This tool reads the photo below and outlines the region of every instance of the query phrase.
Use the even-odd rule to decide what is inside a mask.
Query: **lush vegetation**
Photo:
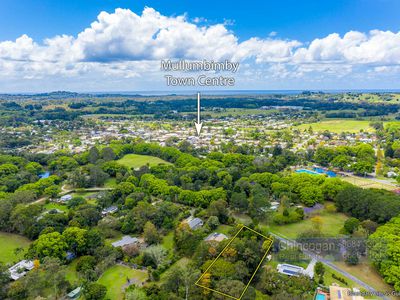
[[[346,247],[342,258],[346,265],[353,268],[371,261],[389,284],[399,291],[398,258],[400,196],[388,191],[357,187],[343,180],[339,172],[365,179],[383,180],[395,188],[395,179],[384,178],[390,173],[395,177],[400,167],[400,129],[397,122],[387,122],[383,117],[398,111],[397,97],[385,100],[377,95],[367,99],[362,95],[326,95],[322,93],[305,93],[297,96],[211,97],[204,99],[203,105],[215,119],[223,119],[221,130],[222,141],[217,148],[195,147],[192,143],[172,137],[165,140],[165,146],[131,137],[124,120],[133,117],[146,129],[161,128],[165,130],[177,120],[186,126],[195,102],[187,97],[170,98],[128,99],[123,96],[84,100],[75,95],[68,101],[62,93],[54,96],[60,101],[54,104],[43,95],[40,102],[0,101],[0,124],[14,128],[33,126],[40,134],[29,136],[29,129],[12,136],[10,132],[0,138],[0,242],[7,245],[0,252],[0,298],[13,299],[59,298],[78,286],[83,286],[82,299],[223,299],[219,295],[197,287],[194,283],[230,241],[206,242],[205,238],[216,231],[232,238],[241,222],[265,235],[272,233],[301,241],[334,237],[359,239],[363,242],[357,247]],[[344,286],[354,286],[354,282],[320,264],[316,265],[314,280],[305,276],[289,277],[276,271],[276,260],[264,263],[253,279],[243,299],[312,298],[316,287],[340,281]],[[247,233],[237,237],[202,280],[204,285],[238,296],[265,252],[262,239]],[[75,135],[75,130],[85,126],[98,133],[107,126],[106,120],[118,116],[118,140],[107,137],[94,143],[86,143]],[[298,249],[282,249],[275,242],[270,253],[281,262],[295,263],[306,268],[310,260],[292,259],[303,253]],[[34,269],[17,281],[10,281],[7,267],[22,257],[34,261]],[[32,143],[41,144],[49,129],[55,131],[62,147],[45,155],[42,151],[28,151]],[[287,123],[276,121],[283,129],[262,131],[258,118],[284,116]],[[337,171],[338,177],[293,172],[298,168],[311,169],[313,164]],[[355,113],[357,118],[373,116],[374,120],[327,121],[319,123],[319,119],[334,117],[348,118]],[[137,242],[120,248],[111,245],[126,235],[138,238]],[[234,128],[225,126],[233,115],[250,119]],[[188,217],[201,219],[204,225],[191,229]],[[70,144],[81,149],[73,152],[62,140],[71,135]],[[310,137],[304,144],[293,142],[294,137],[303,135]],[[234,138],[238,131],[244,131],[243,139],[236,143]],[[58,201],[64,195],[71,195],[71,200]],[[99,114],[98,120],[81,116]],[[295,106],[294,111],[278,106]],[[161,125],[159,119],[171,121]],[[260,113],[256,118],[247,116]]]

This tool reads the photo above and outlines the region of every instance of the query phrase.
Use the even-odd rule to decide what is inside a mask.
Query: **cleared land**
[[[13,263],[18,260],[23,259],[23,253],[15,254],[15,249],[20,248],[26,250],[31,242],[26,238],[22,236],[8,233],[0,232],[0,246],[1,244],[0,253],[0,261],[4,263]]]
[[[326,236],[333,237],[340,235],[340,231],[343,227],[344,223],[348,217],[341,213],[333,213],[322,211],[318,214],[321,218],[322,222],[322,226],[321,230]],[[311,218],[306,219],[295,223],[283,225],[270,225],[269,228],[270,231],[279,235],[293,239],[297,238],[299,234],[305,231],[310,230],[314,228]]]
[[[327,131],[335,133],[348,132],[353,133],[360,132],[361,129],[367,132],[373,132],[374,130],[370,125],[371,121],[367,120],[363,120],[341,119],[330,119],[326,120],[320,122],[314,123],[303,124],[296,127],[297,129],[302,130],[307,130],[312,127],[313,131],[320,132]]]
[[[147,280],[148,276],[147,272],[140,270],[133,269],[126,266],[120,265],[115,265],[105,271],[99,279],[98,283],[102,284],[107,287],[107,292],[106,299],[113,299],[120,300],[124,299],[124,291],[127,286],[128,288],[128,283],[127,279],[130,279],[131,283],[136,284],[141,284]]]
[[[122,158],[117,161],[119,163],[129,168],[139,168],[148,164],[150,165],[148,166],[154,166],[160,164],[171,164],[157,157],[144,155],[132,154],[127,154]]]

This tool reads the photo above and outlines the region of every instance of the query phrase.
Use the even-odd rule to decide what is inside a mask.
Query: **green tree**
[[[100,300],[105,299],[106,293],[107,293],[107,289],[105,286],[98,283],[96,283],[90,282],[92,283],[88,283],[83,289],[83,294],[86,300]]]
[[[100,153],[98,149],[96,148],[98,147],[92,147],[89,149],[88,158],[89,163],[94,164],[95,164],[100,157]]]
[[[66,252],[68,246],[59,232],[53,232],[49,233],[40,235],[38,239],[32,244],[28,252],[28,254],[32,257],[44,258],[45,257],[53,257],[61,259],[64,259],[65,255],[65,250]]]
[[[44,194],[54,198],[58,196],[58,195],[61,191],[61,188],[60,187],[56,185],[51,185],[53,186],[48,187],[44,190]]]
[[[161,240],[161,238],[154,224],[149,221],[145,223],[144,230],[144,234],[143,232],[144,240],[149,244],[156,244],[160,242]]]
[[[344,226],[345,231],[351,234],[355,232],[358,228],[360,226],[360,222],[357,218],[351,217],[345,221]]]
[[[318,261],[318,263],[317,261],[314,267],[314,273],[319,276],[323,276],[325,272],[325,268],[322,262]]]
[[[114,151],[111,147],[106,147],[102,149],[101,153],[101,157],[106,161],[111,161],[115,159],[116,157],[116,155]]]
[[[323,201],[323,194],[321,188],[317,186],[306,186],[300,190],[300,198],[302,202],[303,203],[308,206],[312,206]]]

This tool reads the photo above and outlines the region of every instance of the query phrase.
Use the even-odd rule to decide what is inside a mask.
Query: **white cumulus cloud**
[[[74,79],[91,87],[98,85],[104,89],[104,80],[112,75],[114,84],[127,80],[135,86],[148,82],[157,82],[161,84],[163,75],[159,69],[159,60],[180,58],[196,60],[208,59],[219,60],[229,59],[242,62],[246,67],[238,75],[237,82],[242,78],[245,83],[254,81],[253,86],[262,86],[266,78],[276,82],[280,80],[301,79],[305,82],[318,78],[322,80],[328,78],[334,82],[334,78],[360,78],[360,74],[369,72],[372,80],[380,78],[380,74],[389,73],[393,75],[400,73],[400,32],[374,30],[367,32],[349,31],[342,36],[335,33],[307,42],[277,38],[275,32],[266,32],[267,38],[254,37],[241,41],[228,27],[227,23],[208,25],[207,20],[200,17],[190,20],[185,16],[166,16],[147,6],[140,15],[128,9],[116,9],[113,13],[101,12],[90,26],[74,36],[61,34],[38,42],[24,34],[14,41],[0,41],[0,90],[7,84],[15,88],[19,79],[22,87],[29,80],[34,80],[38,83],[46,81],[56,84],[69,83]]]

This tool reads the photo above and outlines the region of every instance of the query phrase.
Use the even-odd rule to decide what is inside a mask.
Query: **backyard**
[[[0,232],[0,243],[1,247],[0,254],[0,261],[4,263],[13,263],[23,259],[24,251],[19,252],[21,253],[16,254],[15,250],[19,248],[26,250],[31,242],[26,238],[22,236],[15,234]]]
[[[140,285],[147,280],[148,276],[147,271],[138,270],[122,265],[115,265],[105,271],[97,282],[107,287],[107,293],[106,298],[109,299],[122,300],[124,297],[124,290],[129,286],[128,278],[132,284],[138,284]]]

